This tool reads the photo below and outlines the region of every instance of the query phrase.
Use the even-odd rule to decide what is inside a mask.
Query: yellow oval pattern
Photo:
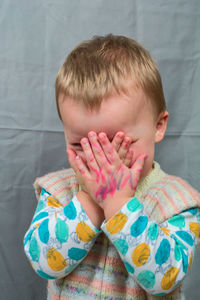
[[[163,277],[161,282],[161,286],[163,290],[167,290],[171,288],[175,283],[177,275],[178,275],[179,269],[176,267],[170,267],[165,273]]]
[[[170,236],[170,230],[166,228],[160,227],[160,228],[166,235]]]
[[[148,260],[150,255],[150,248],[147,243],[142,243],[138,245],[134,250],[132,254],[132,259],[133,263],[137,266],[141,266],[145,264]]]
[[[196,238],[198,238],[200,234],[200,225],[196,222],[191,222],[189,223],[189,227],[191,231],[192,232],[193,232]]]
[[[126,223],[128,219],[128,218],[125,214],[121,213],[118,213],[107,222],[106,227],[107,231],[111,234],[115,234],[121,231],[124,226]]]
[[[189,259],[188,271],[191,267],[193,259],[193,255],[191,251]]]
[[[52,248],[48,250],[47,255],[47,262],[50,268],[54,271],[60,271],[64,269],[67,265],[67,264],[64,258],[61,253],[54,248]]]
[[[77,224],[76,231],[77,236],[81,241],[86,242],[87,242],[91,241],[94,237],[95,236],[95,232],[91,229],[89,225],[88,225],[84,222],[80,222]]]
[[[55,207],[61,207],[62,205],[63,204],[59,203],[60,202],[56,199],[50,196],[46,199],[48,199],[48,206]]]

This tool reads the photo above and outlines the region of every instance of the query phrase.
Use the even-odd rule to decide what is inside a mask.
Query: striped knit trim
[[[69,202],[69,198],[73,196],[77,191],[81,189],[80,185],[78,183],[76,178],[75,173],[72,168],[68,168],[70,169],[65,169],[54,172],[49,173],[41,177],[37,178],[34,183],[34,187],[37,199],[39,200],[41,189],[43,188],[50,193],[63,204],[63,199],[66,198]],[[140,195],[146,191],[151,185],[160,179],[166,174],[161,170],[158,163],[154,162],[154,166],[153,170],[150,174],[140,181],[136,194],[137,197],[140,198]]]
[[[193,188],[185,181],[178,177],[167,175],[160,180],[156,182],[156,184],[150,187],[147,194],[143,195],[142,200],[145,206],[146,211],[150,218],[150,219],[155,220],[159,223],[163,222],[174,215],[178,214],[184,210],[194,207],[200,207],[200,196],[198,192]]]
[[[76,287],[80,287],[82,286],[84,290],[86,290],[89,284],[90,288],[90,289],[94,289],[94,293],[100,294],[100,292],[106,295],[106,294],[110,296],[111,292],[113,297],[123,297],[123,295],[136,296],[143,295],[144,291],[139,288],[133,288],[126,286],[121,286],[118,284],[114,284],[110,283],[100,280],[92,280],[91,282],[91,279],[85,276],[84,276],[73,274],[67,281],[70,286],[70,284]]]
[[[133,288],[124,286],[120,286],[117,284],[110,284],[105,282],[102,287],[102,280],[93,280],[92,283],[89,278],[81,276],[71,276],[72,281],[68,280],[64,285],[66,288],[66,295],[59,295],[55,293],[54,289],[55,281],[48,281],[48,287],[49,293],[51,296],[51,300],[60,300],[83,299],[82,297],[88,297],[84,299],[111,299],[110,298],[112,294],[112,300],[126,300],[141,300],[146,299],[144,291],[140,288]],[[65,291],[62,292],[65,294]],[[79,295],[81,295],[81,299]]]
[[[50,280],[48,280],[48,292],[49,290],[48,296],[48,300],[70,300],[74,300],[73,298],[65,297],[66,296],[61,296],[57,294],[56,295],[53,291],[53,282]],[[49,299],[49,296],[51,296],[51,298]]]
[[[136,196],[142,201],[145,206],[146,211],[150,218],[160,223],[188,208],[200,206],[200,194],[185,181],[178,177],[174,176],[168,175],[161,170],[159,165],[154,161],[154,168],[152,172],[140,182],[136,191]],[[42,188],[46,189],[54,197],[59,200],[61,204],[66,205],[81,188],[77,181],[73,169],[64,169],[64,170],[53,172],[36,179],[34,185],[37,198],[38,200]]]
[[[70,168],[71,169],[66,169],[54,172],[49,173],[41,177],[37,178],[36,179],[33,185],[35,190],[37,200],[40,200],[39,199],[42,187],[43,188],[48,192],[55,198],[59,200],[63,205],[65,205],[72,199],[73,195],[77,193],[80,189],[80,187],[77,181],[74,171]]]

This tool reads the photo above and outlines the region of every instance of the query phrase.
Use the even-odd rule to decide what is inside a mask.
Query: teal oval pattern
[[[48,216],[48,212],[42,212],[38,214],[37,214],[33,220],[32,223],[33,223],[42,219]]]
[[[174,254],[176,261],[179,261],[181,258],[181,253],[180,246],[176,243],[175,242]]]
[[[76,218],[77,214],[76,208],[75,207],[72,201],[70,201],[69,204],[64,207],[64,213],[67,218],[71,220],[74,220]]]
[[[42,242],[45,244],[47,244],[49,240],[49,228],[48,230],[49,219],[45,219],[40,225],[38,229],[38,234],[41,241]]]
[[[70,259],[75,260],[77,261],[82,259],[87,255],[87,251],[83,249],[73,247],[68,250],[68,255]]]
[[[24,241],[24,247],[30,239],[32,235],[35,230],[35,228],[34,228],[29,231],[31,232],[27,232],[29,233],[25,236]]]
[[[153,287],[155,284],[155,277],[154,273],[148,270],[143,270],[145,271],[140,272],[137,277],[137,279],[141,285],[148,289],[154,288]]]
[[[59,218],[57,218],[57,222],[55,228],[55,234],[57,239],[61,244],[67,242],[69,235],[69,231],[68,226],[64,221]]]
[[[156,223],[151,223],[148,229],[148,230],[147,234],[150,240],[152,240],[152,241],[157,239],[159,231],[158,226]]]
[[[185,226],[185,220],[184,216],[180,215],[175,215],[177,216],[173,216],[170,220],[169,218],[168,223],[169,223],[174,226],[181,228],[184,228]]]
[[[135,271],[133,267],[127,262],[124,263],[126,268],[129,273],[134,274],[134,270]]]
[[[160,266],[168,260],[170,253],[171,246],[170,245],[169,241],[167,239],[163,239],[160,244],[155,256],[155,258],[156,264],[160,265]]]
[[[39,274],[37,275],[39,275],[44,278],[47,279],[53,279],[51,280],[56,279],[58,278],[54,277],[53,277],[40,270],[35,271]]]
[[[194,241],[191,235],[185,231],[176,231],[175,233],[183,240],[188,244],[191,246],[193,246]]]
[[[191,208],[186,211],[189,212],[193,215],[195,215],[197,212],[197,208]]]
[[[125,241],[127,240],[121,239],[117,239],[119,240],[115,240],[114,243],[114,244],[118,250],[119,250],[122,255],[126,255],[127,252],[129,247],[127,242]]]
[[[142,234],[146,227],[148,222],[148,217],[146,216],[140,216],[133,224],[130,229],[130,232],[133,237],[137,237]]]
[[[44,208],[44,203],[41,199],[38,203],[38,204],[35,214],[36,214]]]
[[[188,257],[183,250],[181,250],[182,258],[182,260],[183,272],[186,273],[188,268]]]
[[[130,210],[128,211],[134,212],[142,208],[143,208],[143,206],[138,200],[135,196],[134,198],[132,198],[127,204],[127,208]]]
[[[31,258],[33,261],[38,262],[40,257],[40,248],[35,237],[33,236],[30,241],[29,253],[31,257]]]

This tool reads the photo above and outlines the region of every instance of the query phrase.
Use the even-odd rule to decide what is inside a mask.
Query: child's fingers
[[[89,177],[89,173],[87,168],[82,160],[80,156],[77,155],[75,159],[75,161],[76,167],[79,173],[84,177],[90,178]]]
[[[112,143],[113,146],[117,153],[123,141],[124,137],[124,133],[120,131],[121,132],[117,132],[114,137],[111,143]]]
[[[107,136],[104,132],[100,132],[98,136],[105,155],[107,159],[110,164],[119,164],[120,160],[118,155],[112,144],[110,142]]]
[[[133,172],[132,175],[133,173],[133,189],[137,189],[136,188],[139,182],[142,171],[144,167],[145,160],[147,157],[147,155],[145,154],[143,154],[139,156],[133,164],[131,168]]]
[[[124,135],[126,134],[122,133],[124,132],[118,131],[120,132],[117,132],[113,139],[111,143],[118,154],[122,162],[129,168],[132,161],[132,154],[129,150],[129,147],[132,141],[132,138]]]
[[[71,149],[67,149],[66,151],[68,155],[68,159],[71,166],[77,175],[79,173],[83,174],[85,169],[88,171],[87,167],[84,165],[82,159]],[[79,161],[80,159],[80,163]]]
[[[131,166],[133,155],[133,150],[132,150],[129,148],[125,158],[124,159],[123,163],[125,163],[123,164],[129,168],[131,167]]]
[[[88,171],[87,167],[83,165],[82,159],[76,154],[76,152],[71,149],[67,149],[66,151],[68,155],[68,159],[71,166],[75,172],[78,177],[80,172],[82,174],[86,173],[85,172],[85,168]],[[79,161],[80,158],[80,163]]]
[[[96,163],[99,167],[98,168],[94,168],[93,164],[91,170],[96,172],[96,170],[103,168],[101,167],[107,168],[109,165],[109,163],[107,159],[103,149],[100,143],[99,142],[97,135],[95,132],[92,131],[88,133],[88,136],[92,149]]]
[[[131,145],[132,140],[133,139],[127,136],[126,135],[118,151],[118,154],[121,160],[125,163],[125,160],[128,154],[130,145]],[[127,164],[124,165],[128,166]]]
[[[68,155],[68,160],[75,173],[82,190],[84,190],[87,194],[87,187],[86,189],[84,181],[82,177],[82,173],[79,169],[76,162],[76,158],[77,154],[75,153],[76,152],[70,149],[67,149],[66,151]]]
[[[66,151],[68,155],[68,159],[71,166],[77,175],[78,177],[79,175],[79,173],[83,175],[84,175],[88,176],[89,174],[87,166],[86,166],[80,156],[77,155],[73,150],[69,149],[66,150]]]
[[[90,144],[88,138],[82,138],[81,141],[81,145],[83,149],[87,163],[88,167],[92,170],[98,170],[99,168],[99,166],[98,165],[92,149]]]

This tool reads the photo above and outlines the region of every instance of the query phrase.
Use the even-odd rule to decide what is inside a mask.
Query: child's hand
[[[119,201],[123,204],[133,197],[139,181],[141,172],[144,165],[145,155],[140,155],[130,168],[126,167],[121,161],[116,151],[104,133],[100,133],[98,137],[95,132],[89,132],[89,138],[82,138],[81,143],[87,163],[87,166],[78,155],[74,161],[72,158],[71,151],[68,151],[70,162],[73,168],[77,170],[78,176],[84,184],[89,194],[95,202],[99,204],[103,209],[107,209],[110,203],[116,203]]]
[[[132,160],[133,154],[132,149],[131,151],[130,147],[132,140],[132,138],[127,136],[122,132],[120,131],[121,132],[117,132],[113,139],[111,143],[118,154],[121,160],[127,167],[131,167]]]
[[[128,167],[132,166],[131,165],[132,159],[133,154],[129,147],[132,141],[132,138],[127,136],[122,132],[121,131],[116,133],[111,143],[118,154],[122,162]],[[68,157],[69,160],[69,155],[68,150],[70,150],[71,156],[71,160],[70,164],[74,170],[77,176],[79,182],[81,186],[83,191],[87,192],[86,188],[79,175],[78,174],[77,170],[74,166],[73,168],[73,163],[72,163],[76,156],[77,155],[75,151],[70,149],[67,149]]]

